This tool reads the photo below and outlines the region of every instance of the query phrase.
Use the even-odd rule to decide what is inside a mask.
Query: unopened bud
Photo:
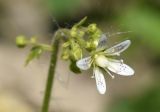
[[[70,32],[70,34],[72,37],[76,37],[77,35],[77,28],[73,27]]]
[[[27,44],[27,40],[24,36],[20,35],[22,36],[18,36],[16,39],[16,45],[20,48],[24,48]]]
[[[79,31],[78,34],[79,37],[83,37],[85,33],[84,31]]]
[[[35,44],[37,42],[37,38],[36,37],[32,37],[30,40],[31,45],[32,44]]]
[[[65,49],[62,54],[61,57],[63,60],[68,60],[69,58],[69,50],[67,49]]]
[[[86,48],[89,50],[93,50],[97,48],[98,44],[98,40],[90,40],[90,41],[86,43]]]
[[[97,25],[95,24],[90,24],[88,27],[88,31],[91,32],[95,32],[97,29]]]
[[[78,48],[73,51],[72,52],[73,56],[75,60],[79,60],[82,56],[82,50],[79,48]]]

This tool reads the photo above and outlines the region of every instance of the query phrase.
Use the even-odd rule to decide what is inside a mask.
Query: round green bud
[[[98,45],[98,40],[93,40],[92,43],[93,48],[96,48]]]
[[[86,42],[86,48],[91,48],[91,42]]]
[[[61,58],[64,60],[68,60],[69,59],[69,55],[67,54],[62,54]]]
[[[98,40],[94,39],[90,40],[90,41],[86,43],[86,46],[87,50],[92,51],[90,50],[95,50],[97,48],[98,44]]]
[[[70,50],[67,49],[63,50],[61,57],[63,60],[68,60],[69,58],[69,51]]]
[[[35,44],[37,42],[37,38],[35,37],[31,37],[30,42],[31,44]]]
[[[24,48],[27,44],[27,39],[23,36],[22,35],[17,37],[16,38],[16,45],[20,48]]]
[[[64,60],[68,60],[69,59],[69,55],[63,55],[60,57]]]
[[[70,32],[71,37],[76,37],[77,35],[77,28],[75,27],[73,27]]]
[[[97,29],[97,25],[93,23],[94,24],[90,24],[88,27],[88,31],[91,32],[95,32]]]
[[[79,60],[82,56],[82,52],[81,48],[78,48],[74,50],[73,49],[72,53],[75,60]]]
[[[79,37],[83,37],[85,33],[84,31],[79,31],[78,34]]]
[[[77,43],[73,43],[71,51],[72,56],[73,60],[77,60],[81,58],[82,56],[82,50],[78,44]]]
[[[101,32],[98,28],[92,35],[91,38],[93,38],[95,41],[95,39],[99,39],[102,33]]]

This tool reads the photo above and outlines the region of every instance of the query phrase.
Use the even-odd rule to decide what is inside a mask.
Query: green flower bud
[[[76,37],[77,35],[77,28],[75,27],[73,27],[70,32],[70,34],[72,37]]]
[[[94,39],[90,40],[90,41],[86,43],[86,46],[87,50],[92,51],[90,50],[95,50],[97,48],[98,44],[98,40],[97,39]]]
[[[16,45],[20,48],[24,48],[27,44],[27,39],[23,36],[22,35],[17,37],[16,38]]]
[[[64,60],[68,60],[70,55],[69,54],[69,49],[64,49],[62,53],[61,58]]]
[[[71,55],[74,61],[75,60],[79,60],[82,56],[82,50],[79,45],[79,44],[73,42],[71,46]]]
[[[68,47],[70,44],[70,42],[68,41],[62,44],[63,49],[64,48]]]
[[[78,48],[74,50],[73,49],[72,53],[75,60],[77,60],[81,59],[82,55],[82,51],[81,48]]]
[[[92,35],[92,38],[95,39],[99,39],[102,33],[101,32],[98,28]]]
[[[97,25],[93,23],[94,24],[90,24],[88,27],[88,31],[93,33],[94,32],[97,30]]]
[[[86,48],[89,49],[91,48],[91,42],[86,42]]]
[[[96,48],[98,45],[98,40],[93,40],[91,46],[92,48]]]
[[[78,33],[78,37],[83,37],[85,33],[84,31],[79,31]]]
[[[30,40],[31,45],[32,44],[35,44],[37,42],[37,38],[36,37],[32,37]]]

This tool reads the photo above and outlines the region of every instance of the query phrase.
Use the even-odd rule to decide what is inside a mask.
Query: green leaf
[[[76,65],[76,61],[72,61],[72,59],[70,65],[70,70],[75,73],[78,74],[82,73],[81,72],[81,71]]]
[[[154,52],[159,53],[160,53],[160,49],[159,51],[160,46],[159,42],[160,42],[160,24],[160,13],[148,7],[146,8],[142,7],[138,8],[135,7],[127,10],[126,14],[121,16],[120,21],[121,24],[124,24],[124,27],[131,30],[132,31],[137,35],[139,35],[139,38],[151,48]]]
[[[26,62],[25,60],[25,65],[28,65],[33,59],[37,58],[38,59],[42,53],[43,52],[43,48],[40,46],[36,46],[32,47],[32,48],[28,56],[27,57]]]

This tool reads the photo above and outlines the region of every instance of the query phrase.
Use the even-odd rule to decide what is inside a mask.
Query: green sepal
[[[36,46],[32,47],[32,49],[30,51],[29,56],[28,54],[27,58],[25,62],[25,66],[29,64],[33,59],[37,58],[38,59],[41,55],[43,51],[43,48],[40,46]]]
[[[76,65],[76,61],[71,60],[70,66],[69,67],[71,71],[77,74],[80,74],[81,72],[81,71]]]
[[[86,21],[87,20],[87,16],[85,16],[85,17],[78,22],[78,23],[73,26],[74,27],[79,27],[83,25]]]

